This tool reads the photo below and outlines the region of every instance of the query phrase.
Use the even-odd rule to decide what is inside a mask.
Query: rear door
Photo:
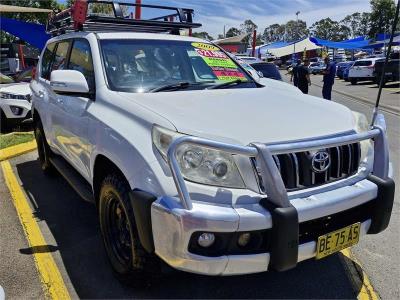
[[[51,114],[49,102],[50,82],[50,69],[53,57],[56,44],[55,42],[47,44],[41,58],[39,66],[38,64],[37,80],[32,80],[30,86],[32,93],[32,102],[34,107],[39,113],[48,143],[53,146],[53,132],[51,124]]]

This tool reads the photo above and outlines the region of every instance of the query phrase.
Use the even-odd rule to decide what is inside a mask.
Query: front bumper
[[[192,235],[196,232],[249,232],[262,230],[271,231],[273,227],[273,219],[270,211],[264,208],[259,204],[245,205],[236,207],[218,206],[195,202],[191,210],[183,209],[176,205],[176,198],[162,197],[152,204],[151,210],[152,228],[155,250],[158,256],[171,266],[177,269],[200,274],[215,275],[231,275],[261,272],[269,270],[274,264],[274,260],[285,260],[290,258],[271,256],[270,246],[262,253],[212,256],[198,255],[189,251],[189,245]],[[339,221],[325,231],[320,229],[316,229],[319,235],[324,234],[357,222],[362,222],[361,235],[366,235],[373,226],[376,230],[372,233],[378,233],[387,226],[394,197],[394,182],[390,179],[384,181],[371,178],[360,181],[353,185],[304,198],[292,199],[291,203],[298,213],[298,225],[300,237],[297,252],[296,263],[314,257],[316,253],[316,238],[312,236],[305,236],[307,231],[313,226],[310,221],[348,211],[368,206],[368,213],[353,218],[337,215]],[[389,212],[385,214],[373,214],[375,210]],[[270,237],[267,245],[273,245],[276,241]],[[348,220],[349,224],[341,222],[340,218]]]
[[[0,99],[0,107],[4,114],[8,120],[12,120],[16,122],[21,121],[30,117],[31,105],[31,103],[25,100],[4,99]],[[17,115],[12,112],[11,107],[17,107],[21,110],[20,111]]]
[[[170,144],[168,151],[168,162],[177,190],[178,196],[161,196],[151,204],[151,231],[154,238],[154,251],[168,264],[178,269],[196,273],[212,275],[228,275],[261,272],[270,269],[282,271],[295,267],[298,262],[315,256],[317,238],[322,235],[358,222],[362,222],[361,234],[380,232],[388,226],[394,197],[394,182],[389,177],[389,155],[386,134],[386,126],[382,115],[377,115],[372,129],[365,132],[314,140],[274,144],[254,143],[244,147],[187,136],[179,137]],[[182,175],[176,157],[178,146],[184,143],[201,146],[255,159],[260,173],[260,182],[267,194],[257,194],[251,203],[236,202],[221,204],[211,200],[212,204],[201,202],[201,194],[189,193],[185,180]],[[315,190],[310,193],[301,193],[289,196],[272,155],[293,152],[307,151],[339,146],[372,138],[374,146],[374,157],[372,169],[374,176],[364,177],[352,182],[322,190]],[[209,253],[193,248],[197,233],[210,232],[215,233],[216,242],[220,236],[222,241],[218,246],[227,245],[223,240],[222,236],[248,232],[262,236],[256,252],[244,252],[234,248],[237,240],[228,243],[231,251]],[[218,198],[218,191],[214,197]],[[228,189],[231,194],[235,192]]]

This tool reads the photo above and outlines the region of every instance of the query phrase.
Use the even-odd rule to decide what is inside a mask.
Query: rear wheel
[[[350,81],[352,85],[356,85],[357,83],[357,79],[351,79]]]
[[[52,153],[50,148],[48,144],[47,143],[42,125],[40,121],[36,123],[34,132],[37,145],[37,149],[38,153],[40,166],[45,175],[53,175],[54,173],[54,167],[51,163],[50,161],[50,157]]]
[[[100,226],[106,251],[111,265],[119,280],[126,284],[142,284],[146,282],[151,278],[147,275],[155,275],[154,271],[157,267],[157,261],[155,255],[147,253],[141,244],[138,235],[132,206],[129,197],[130,188],[127,182],[119,175],[115,174],[110,174],[103,181],[100,189],[98,206]]]

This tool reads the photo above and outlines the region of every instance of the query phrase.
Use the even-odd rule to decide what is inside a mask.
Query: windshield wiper
[[[148,91],[154,93],[156,92],[172,90],[175,90],[184,89],[190,86],[190,82],[186,82],[188,81],[184,82],[181,82],[169,84],[157,87],[153,89],[152,89]]]
[[[212,86],[209,88],[207,89],[218,89],[229,86],[233,85],[237,85],[243,83],[248,83],[246,82],[245,82],[240,79],[237,79],[232,81],[226,82]]]
[[[216,81],[212,81],[194,82],[189,82],[185,81],[183,82],[173,83],[165,85],[149,90],[149,92],[153,93],[156,92],[172,90],[176,90],[185,89],[191,86],[196,86],[205,85],[210,83],[214,83]]]

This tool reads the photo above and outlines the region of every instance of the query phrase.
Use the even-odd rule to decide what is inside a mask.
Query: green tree
[[[240,30],[242,34],[248,34],[243,40],[243,42],[250,46],[251,46],[252,36],[253,31],[256,30],[257,30],[258,27],[252,20],[248,19],[250,20],[245,20],[240,26]]]
[[[286,34],[286,40],[291,41],[293,41],[301,39],[307,36],[308,36],[309,33],[306,22],[301,20],[295,21],[297,20],[290,20],[284,25]]]
[[[349,28],[350,32],[350,37],[353,38],[367,35],[369,32],[370,14],[365,12],[361,13],[357,12],[347,16],[342,20],[339,23]]]
[[[234,27],[230,28],[226,33],[226,38],[233,37],[241,34],[241,31],[238,29]]]
[[[193,32],[192,36],[195,37],[207,40],[211,40],[210,41],[214,39],[212,36],[207,33],[208,32],[202,31],[204,32]]]
[[[310,28],[310,32],[312,36],[317,37],[323,39],[335,41],[339,41],[348,39],[350,35],[350,29],[346,26],[336,21],[334,21],[329,18],[325,18],[318,21],[313,24]]]
[[[396,5],[394,0],[370,0],[371,7],[369,36],[372,38],[376,38],[376,34],[381,33],[390,32],[390,29],[394,20]],[[400,29],[399,21],[397,25],[397,29]]]
[[[263,35],[263,38],[265,42],[269,42],[283,41],[285,38],[285,25],[281,25],[276,23],[265,28]]]

